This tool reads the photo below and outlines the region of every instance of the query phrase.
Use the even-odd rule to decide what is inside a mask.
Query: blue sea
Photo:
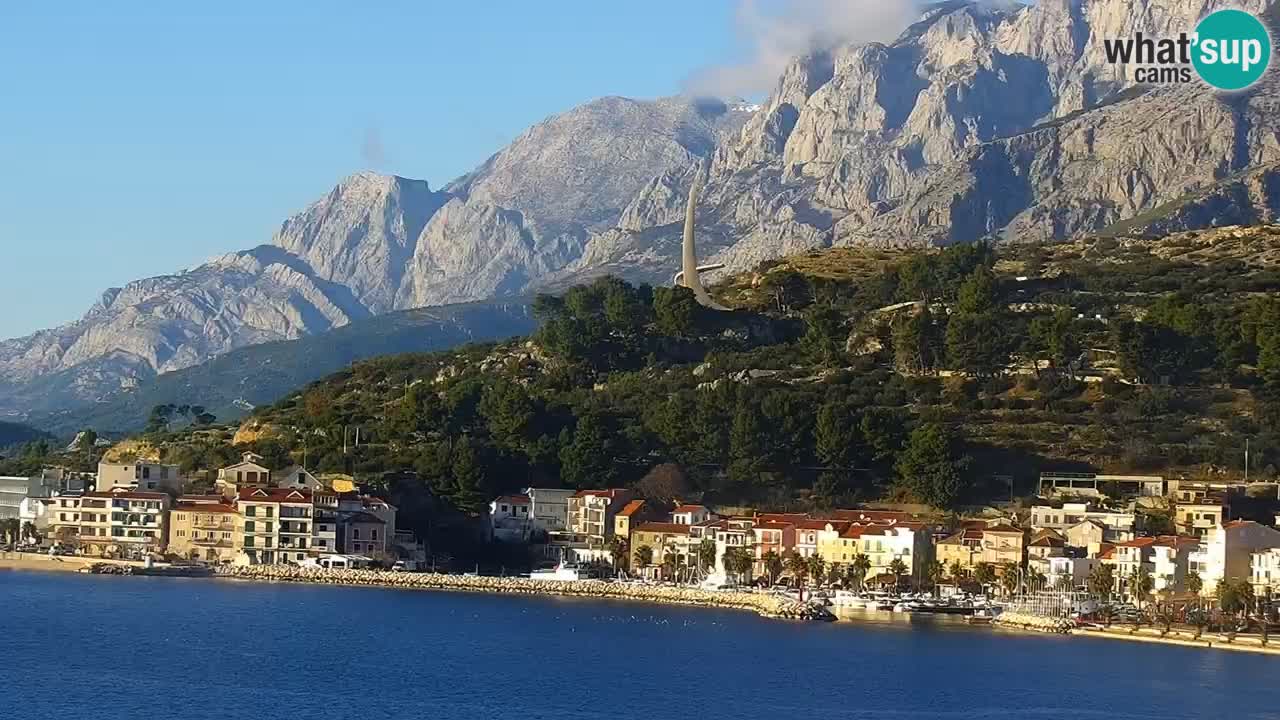
[[[870,621],[810,625],[763,619],[748,613],[607,602],[181,579],[114,577],[0,571],[0,718],[168,719],[377,720],[394,718],[610,720],[684,718],[755,720],[854,718],[1280,718],[1280,658],[1095,639],[1014,634],[952,622],[881,615]]]

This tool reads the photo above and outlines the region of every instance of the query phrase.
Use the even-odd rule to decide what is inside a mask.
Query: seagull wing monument
[[[701,181],[701,172],[695,173],[689,195],[683,235],[682,271],[675,276],[675,283],[686,287],[692,290],[698,303],[705,307],[716,310],[727,311],[727,308],[715,302],[703,286],[699,277],[699,272],[723,267],[723,263],[698,267],[695,245],[695,213]]]

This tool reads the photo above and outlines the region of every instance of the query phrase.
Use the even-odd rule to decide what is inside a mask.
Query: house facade
[[[233,504],[180,498],[170,511],[168,552],[184,559],[209,564],[231,564],[242,550],[242,519],[239,511]]]
[[[168,492],[179,495],[185,488],[185,480],[180,471],[180,466],[148,462],[114,463],[101,462],[98,466],[96,488],[101,491],[108,491],[114,488],[132,489],[147,492]]]
[[[313,505],[311,493],[306,490],[283,488],[245,487],[238,490],[236,506],[242,516],[241,543],[244,555],[249,564],[295,564],[305,559],[310,546],[312,534]]]
[[[57,541],[76,543],[84,555],[125,559],[139,559],[165,551],[167,539],[167,524],[170,499],[168,494],[136,491],[118,487],[110,491],[85,493],[81,496],[59,496],[50,516],[50,531]]]

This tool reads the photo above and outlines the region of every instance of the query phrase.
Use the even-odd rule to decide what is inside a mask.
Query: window
[[[357,528],[352,528],[352,538],[357,540],[360,539],[360,530]]]
[[[251,533],[255,532],[256,524],[254,521],[246,521],[244,527],[244,531],[247,533]]]
[[[178,530],[176,533],[178,537],[186,537],[186,531],[184,530]],[[195,533],[193,533],[193,537],[197,537]]]
[[[228,532],[222,532],[221,535],[222,539],[231,539],[232,533]]]
[[[249,548],[255,547],[255,538],[252,536],[248,536],[244,538],[244,547]]]
[[[264,509],[264,517],[273,517],[273,508],[270,506],[266,506]]]
[[[248,517],[255,517],[257,508],[253,505],[247,505],[245,508],[245,515]]]
[[[375,541],[378,540],[378,533],[377,529],[371,529],[371,534],[370,539]]]

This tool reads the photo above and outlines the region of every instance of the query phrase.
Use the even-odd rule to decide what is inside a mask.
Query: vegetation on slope
[[[792,262],[776,263],[722,285],[723,298],[754,309],[711,314],[682,289],[637,287],[609,278],[534,302],[542,327],[532,339],[438,353],[391,356],[360,362],[254,413],[235,437],[228,428],[169,434],[159,427],[151,439],[173,460],[195,469],[214,468],[232,457],[236,440],[280,465],[305,459],[312,468],[373,478],[383,471],[413,469],[422,484],[466,510],[476,510],[492,495],[532,484],[590,487],[635,484],[660,462],[680,464],[684,494],[701,493],[708,502],[801,507],[890,497],[947,507],[997,498],[1029,488],[1042,470],[1094,470],[1201,474],[1241,469],[1245,439],[1252,439],[1253,477],[1274,476],[1280,454],[1280,319],[1279,230],[1261,228],[1181,234],[1153,243],[1101,238],[1060,246],[1011,248],[998,254],[982,245],[877,258],[875,266],[801,273]]]

